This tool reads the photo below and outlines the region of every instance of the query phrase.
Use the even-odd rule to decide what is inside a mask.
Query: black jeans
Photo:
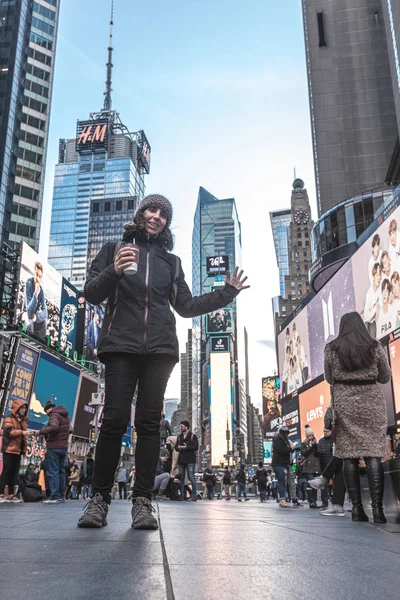
[[[124,499],[126,499],[127,493],[126,482],[118,482],[119,494],[120,499],[122,499],[122,495],[124,495]]]
[[[333,456],[328,464],[324,470],[323,470],[322,474],[328,481],[333,479],[332,504],[337,505],[343,506],[344,502],[346,489],[343,474],[343,459],[338,458]]]
[[[2,473],[0,479],[0,494],[4,495],[4,489],[7,484],[8,487],[8,492],[9,496],[14,495],[14,489],[17,477],[20,464],[21,456],[20,454],[13,454],[5,452],[3,454],[3,468]]]
[[[132,498],[145,497],[151,500],[160,449],[160,416],[163,405],[164,393],[171,373],[176,363],[175,357],[163,354],[145,355],[137,355],[125,353],[107,354],[104,359],[105,367],[105,401],[102,424],[96,448],[96,456],[93,487],[93,495],[100,493],[106,502],[110,503],[114,476],[120,456],[122,438],[125,433],[130,420],[132,399],[138,382],[138,395],[135,416],[135,427],[137,434],[135,461],[136,474]]]

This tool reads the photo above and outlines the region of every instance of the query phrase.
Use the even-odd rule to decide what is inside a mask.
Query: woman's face
[[[143,216],[145,220],[145,231],[149,234],[156,235],[162,232],[166,225],[167,221],[167,215],[164,210],[154,207],[150,207],[143,212]]]

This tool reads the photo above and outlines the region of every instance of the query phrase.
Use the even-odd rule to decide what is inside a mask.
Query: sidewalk
[[[281,509],[272,499],[263,505],[254,499],[244,503],[220,500],[185,503],[160,502],[157,506],[161,527],[160,531],[135,531],[130,528],[130,502],[114,500],[109,515],[109,526],[100,530],[81,530],[76,527],[76,522],[84,505],[84,501],[71,501],[58,505],[25,504],[0,506],[0,531],[1,547],[0,578],[2,591],[15,600],[76,600],[91,598],[98,600],[113,598],[135,600],[192,600],[257,598],[279,600],[328,597],[336,600],[390,598],[397,597],[400,587],[400,525],[352,524],[349,513],[343,518],[322,518],[315,509]]]

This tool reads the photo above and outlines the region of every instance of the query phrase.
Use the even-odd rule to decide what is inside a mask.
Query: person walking
[[[172,433],[169,421],[166,418],[164,413],[161,414],[160,427],[160,439],[161,443],[165,444],[167,437],[172,435]]]
[[[345,516],[344,504],[346,489],[343,476],[343,460],[334,456],[332,456],[331,460],[322,472],[321,475],[308,482],[310,486],[314,489],[323,491],[327,486],[330,480],[333,480],[332,493],[332,505],[319,513],[323,516]]]
[[[324,434],[318,441],[319,454],[321,473],[327,467],[333,455],[333,448],[332,431],[324,427]],[[328,508],[328,502],[330,495],[328,491],[327,487],[324,486],[321,490],[322,509]]]
[[[281,425],[276,436],[274,438],[272,448],[273,452],[272,457],[272,467],[278,479],[278,495],[279,505],[283,508],[291,506],[286,500],[287,491],[288,471],[290,467],[292,448],[289,439],[289,428],[285,425]]]
[[[260,494],[260,502],[264,502],[266,500],[267,480],[267,472],[261,460],[258,465],[258,468],[255,474],[255,478],[257,482],[258,490]]]
[[[247,497],[246,490],[247,476],[245,470],[245,465],[241,464],[239,469],[236,474],[236,479],[238,483],[238,501],[242,502],[241,497],[243,495],[245,501],[246,501],[250,500]]]
[[[211,468],[212,467],[207,467],[203,475],[203,481],[205,482],[207,491],[207,499],[209,500],[213,500],[214,498],[214,491],[216,483],[216,477]]]
[[[21,455],[25,452],[26,444],[25,438],[33,432],[27,429],[28,414],[28,404],[22,400],[16,400],[12,402],[11,415],[5,417],[3,424],[1,433],[3,460],[3,469],[0,478],[0,503],[6,502],[17,503],[22,501],[14,493],[21,460]],[[4,494],[6,484],[8,487],[8,496]]]
[[[46,475],[50,489],[50,495],[48,499],[42,502],[48,504],[63,502],[65,501],[66,480],[65,475],[65,469],[67,456],[68,442],[71,426],[68,410],[63,406],[57,406],[50,400],[44,405],[44,411],[49,417],[49,423],[43,428],[34,432],[34,435],[39,436],[43,435],[46,439]]]
[[[381,344],[369,335],[359,314],[355,312],[342,315],[338,337],[327,345],[325,349],[324,365],[325,379],[333,387],[336,433],[334,456],[343,460],[343,471],[345,483],[352,502],[352,521],[369,521],[362,504],[358,464],[360,457],[365,459],[369,488],[372,504],[373,518],[375,523],[386,523],[383,507],[384,475],[381,460],[386,454],[387,412],[384,395],[377,383],[385,384],[391,380],[391,372],[385,352]]]
[[[306,437],[301,444],[300,452],[303,457],[302,470],[303,477],[308,481],[313,479],[321,473],[318,444],[310,425],[305,425],[306,433]],[[317,493],[315,489],[311,488],[308,490],[309,506],[312,509],[318,509],[317,500]]]
[[[117,474],[116,480],[118,484],[119,499],[122,500],[124,495],[124,499],[126,499],[127,495],[127,487],[128,473],[126,468],[125,468],[123,463],[121,463],[118,469]]]
[[[225,286],[201,296],[193,297],[187,285],[179,258],[170,253],[173,247],[173,236],[170,228],[173,209],[168,199],[158,193],[143,198],[132,222],[126,224],[122,243],[110,242],[104,245],[92,263],[84,289],[86,301],[97,305],[108,299],[108,306],[104,319],[98,347],[98,357],[105,365],[105,401],[102,424],[96,449],[96,458],[92,498],[78,522],[78,527],[101,527],[107,524],[107,515],[111,499],[110,493],[120,453],[121,442],[130,418],[132,397],[138,384],[135,424],[137,439],[135,461],[136,467],[132,513],[132,527],[136,529],[158,529],[158,523],[151,502],[153,486],[158,462],[160,437],[160,420],[165,390],[171,373],[179,357],[174,314],[170,306],[182,317],[190,318],[217,310],[230,304],[242,289],[249,287],[245,285],[246,277],[236,268],[232,276],[227,275]]]
[[[228,466],[227,466],[224,471],[223,478],[223,484],[226,497],[225,499],[229,501],[231,500],[231,492],[232,478],[232,474]]]
[[[90,450],[82,464],[81,471],[81,481],[82,485],[81,489],[82,493],[82,498],[85,500],[91,498],[92,492],[93,479],[94,471],[94,463],[93,454]]]
[[[197,501],[196,479],[195,474],[196,455],[198,448],[198,441],[197,436],[190,431],[190,423],[184,419],[180,424],[181,433],[177,438],[175,449],[179,452],[178,463],[179,472],[181,476],[181,484],[182,498],[185,499],[185,481],[186,473],[192,485],[190,501]]]

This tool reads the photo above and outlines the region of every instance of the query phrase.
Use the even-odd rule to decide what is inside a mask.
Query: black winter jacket
[[[174,315],[170,307],[174,285],[176,258],[162,247],[154,237],[147,237],[142,231],[135,234],[135,241],[139,248],[139,262],[137,275],[118,275],[114,269],[115,242],[106,243],[93,261],[85,284],[84,293],[87,301],[97,306],[108,298],[109,304],[101,332],[97,356],[102,360],[106,353],[123,352],[137,354],[170,354],[179,360],[179,352]],[[238,295],[239,290],[228,284],[209,293],[193,298],[185,279],[181,265],[176,283],[176,294],[174,308],[180,316],[189,318],[197,316],[225,307]]]
[[[321,470],[322,472],[326,468],[332,457],[333,453],[333,442],[331,437],[322,436],[318,442],[319,454]]]
[[[196,463],[196,453],[198,449],[198,439],[196,435],[189,431],[188,435],[185,438],[182,432],[177,438],[177,442],[175,448],[179,453],[178,461],[178,465],[185,465],[192,464]],[[178,446],[186,444],[186,448],[181,450],[178,449]]]
[[[211,471],[211,473],[206,471],[203,475],[203,481],[205,482],[207,487],[214,487],[216,484],[216,477]]]
[[[301,443],[301,454],[304,458],[302,465],[302,473],[307,474],[320,474],[321,470],[319,456],[319,448],[316,440],[314,437],[314,444],[310,447],[307,439]]]
[[[273,449],[272,460],[272,466],[282,466],[289,467],[291,462],[291,453],[292,451],[290,447],[280,435],[277,435],[274,439],[272,449]]]

